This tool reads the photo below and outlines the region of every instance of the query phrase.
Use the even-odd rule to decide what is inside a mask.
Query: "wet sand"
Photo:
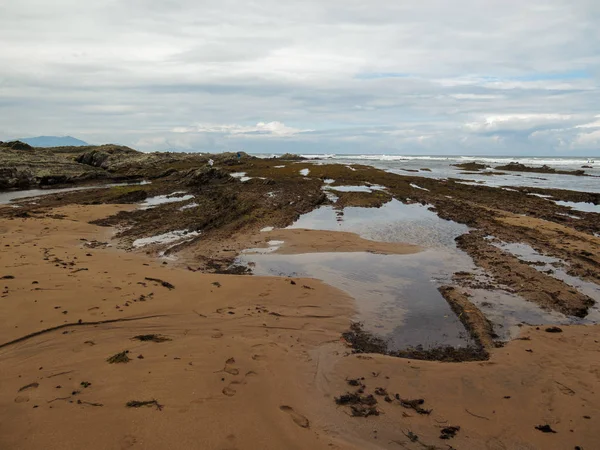
[[[308,410],[306,394],[312,377],[309,351],[324,342],[338,341],[352,311],[350,298],[314,280],[290,280],[196,274],[186,270],[170,268],[153,259],[108,248],[86,248],[82,240],[105,242],[111,231],[84,222],[112,213],[118,206],[62,207],[52,213],[66,215],[64,219],[16,219],[1,222],[3,251],[0,258],[2,276],[15,276],[1,281],[7,288],[0,305],[4,325],[0,332],[0,340],[3,344],[37,331],[66,324],[74,325],[1,347],[1,388],[0,448],[127,448],[136,445],[140,448],[284,448],[327,447],[314,432],[296,433],[295,410]],[[172,340],[160,343],[131,341],[132,336],[153,333],[166,335]],[[128,409],[128,401],[156,399],[165,408]],[[131,362],[111,365],[105,359],[128,349]],[[93,325],[88,323],[127,318],[136,320]],[[162,280],[174,285],[173,290],[147,278]],[[33,382],[40,385],[18,391]]]
[[[422,248],[416,245],[394,242],[380,242],[364,239],[354,233],[348,232],[302,229],[282,229],[263,233],[265,237],[265,242],[278,241],[282,242],[274,253],[283,254],[317,253],[330,252],[367,252],[386,255],[395,254],[408,254],[420,252]]]
[[[0,288],[0,318],[0,449],[213,448],[218,449],[291,448],[395,448],[484,449],[536,449],[595,448],[600,408],[599,326],[561,326],[562,332],[549,334],[544,327],[523,327],[521,338],[491,352],[490,361],[456,364],[402,359],[378,355],[354,355],[339,337],[348,327],[355,310],[351,297],[316,280],[201,274],[137,253],[126,252],[102,245],[110,240],[115,230],[87,223],[132,207],[120,205],[58,207],[34,218],[0,218]],[[351,407],[335,405],[334,397],[358,390],[346,380],[364,376],[364,395],[374,394],[378,416],[351,417]],[[322,237],[323,246],[344,247],[344,238],[356,243],[356,238],[335,233]],[[423,415],[397,401],[395,394],[403,400],[424,398],[422,407],[433,411]],[[154,334],[169,338],[165,342],[137,341],[133,336]],[[106,359],[125,350],[130,362],[110,364]],[[461,426],[452,440],[440,439],[444,427]],[[157,401],[139,408],[125,406],[129,401]],[[375,393],[377,387],[387,390],[391,403]],[[548,424],[556,433],[544,433],[534,427]],[[24,339],[29,334],[61,326],[57,329]],[[277,230],[265,238],[276,240]]]

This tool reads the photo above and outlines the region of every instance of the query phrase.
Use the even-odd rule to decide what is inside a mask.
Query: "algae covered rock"
[[[206,166],[196,169],[191,169],[186,172],[181,174],[181,183],[186,185],[193,186],[202,185],[215,182],[232,182],[236,180],[228,174],[229,173],[218,168]]]
[[[290,153],[286,153],[277,157],[281,160],[294,161],[299,161],[306,160],[306,158],[302,157],[302,156]]]
[[[47,149],[34,148],[20,141],[0,142],[0,189],[24,189],[32,187],[75,183],[87,180],[101,179],[107,177],[103,170],[78,163],[61,155],[56,154]]]

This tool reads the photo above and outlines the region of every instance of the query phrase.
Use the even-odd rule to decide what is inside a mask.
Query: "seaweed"
[[[138,408],[146,406],[150,406],[148,407],[155,406],[160,412],[163,408],[165,406],[161,404],[155,399],[151,399],[153,400],[142,401],[132,400],[126,403],[126,407],[131,408]]]
[[[163,335],[157,334],[145,334],[143,335],[138,335],[133,337],[132,339],[134,340],[138,340],[144,342],[149,341],[159,343],[169,341],[172,339],[168,337]]]
[[[131,360],[128,355],[129,351],[125,350],[112,356],[107,359],[107,362],[111,364],[118,363],[127,363]]]

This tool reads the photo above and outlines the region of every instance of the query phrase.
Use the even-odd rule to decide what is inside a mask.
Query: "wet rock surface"
[[[489,166],[487,165],[475,162],[470,162],[466,163],[462,163],[456,164],[454,166],[460,169],[462,169],[468,171],[477,171],[489,168]]]
[[[108,175],[103,171],[78,163],[71,159],[55,153],[47,149],[34,148],[22,142],[17,141],[13,142],[0,143],[0,189],[20,189],[81,183],[105,179]]]
[[[539,167],[533,167],[527,166],[520,163],[512,162],[502,166],[497,166],[495,170],[500,170],[520,172],[538,173],[555,174],[570,175],[581,176],[585,175],[585,170],[576,170],[572,171],[562,170],[558,170],[550,167],[546,165]]]

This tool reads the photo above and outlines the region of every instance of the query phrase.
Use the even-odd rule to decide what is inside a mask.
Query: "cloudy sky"
[[[596,0],[301,0],[107,0],[92,2],[77,0],[0,0],[0,140],[40,135],[72,135],[92,143],[116,142],[147,151],[170,149],[209,151],[244,150],[253,152],[538,155],[600,155],[600,1]]]

